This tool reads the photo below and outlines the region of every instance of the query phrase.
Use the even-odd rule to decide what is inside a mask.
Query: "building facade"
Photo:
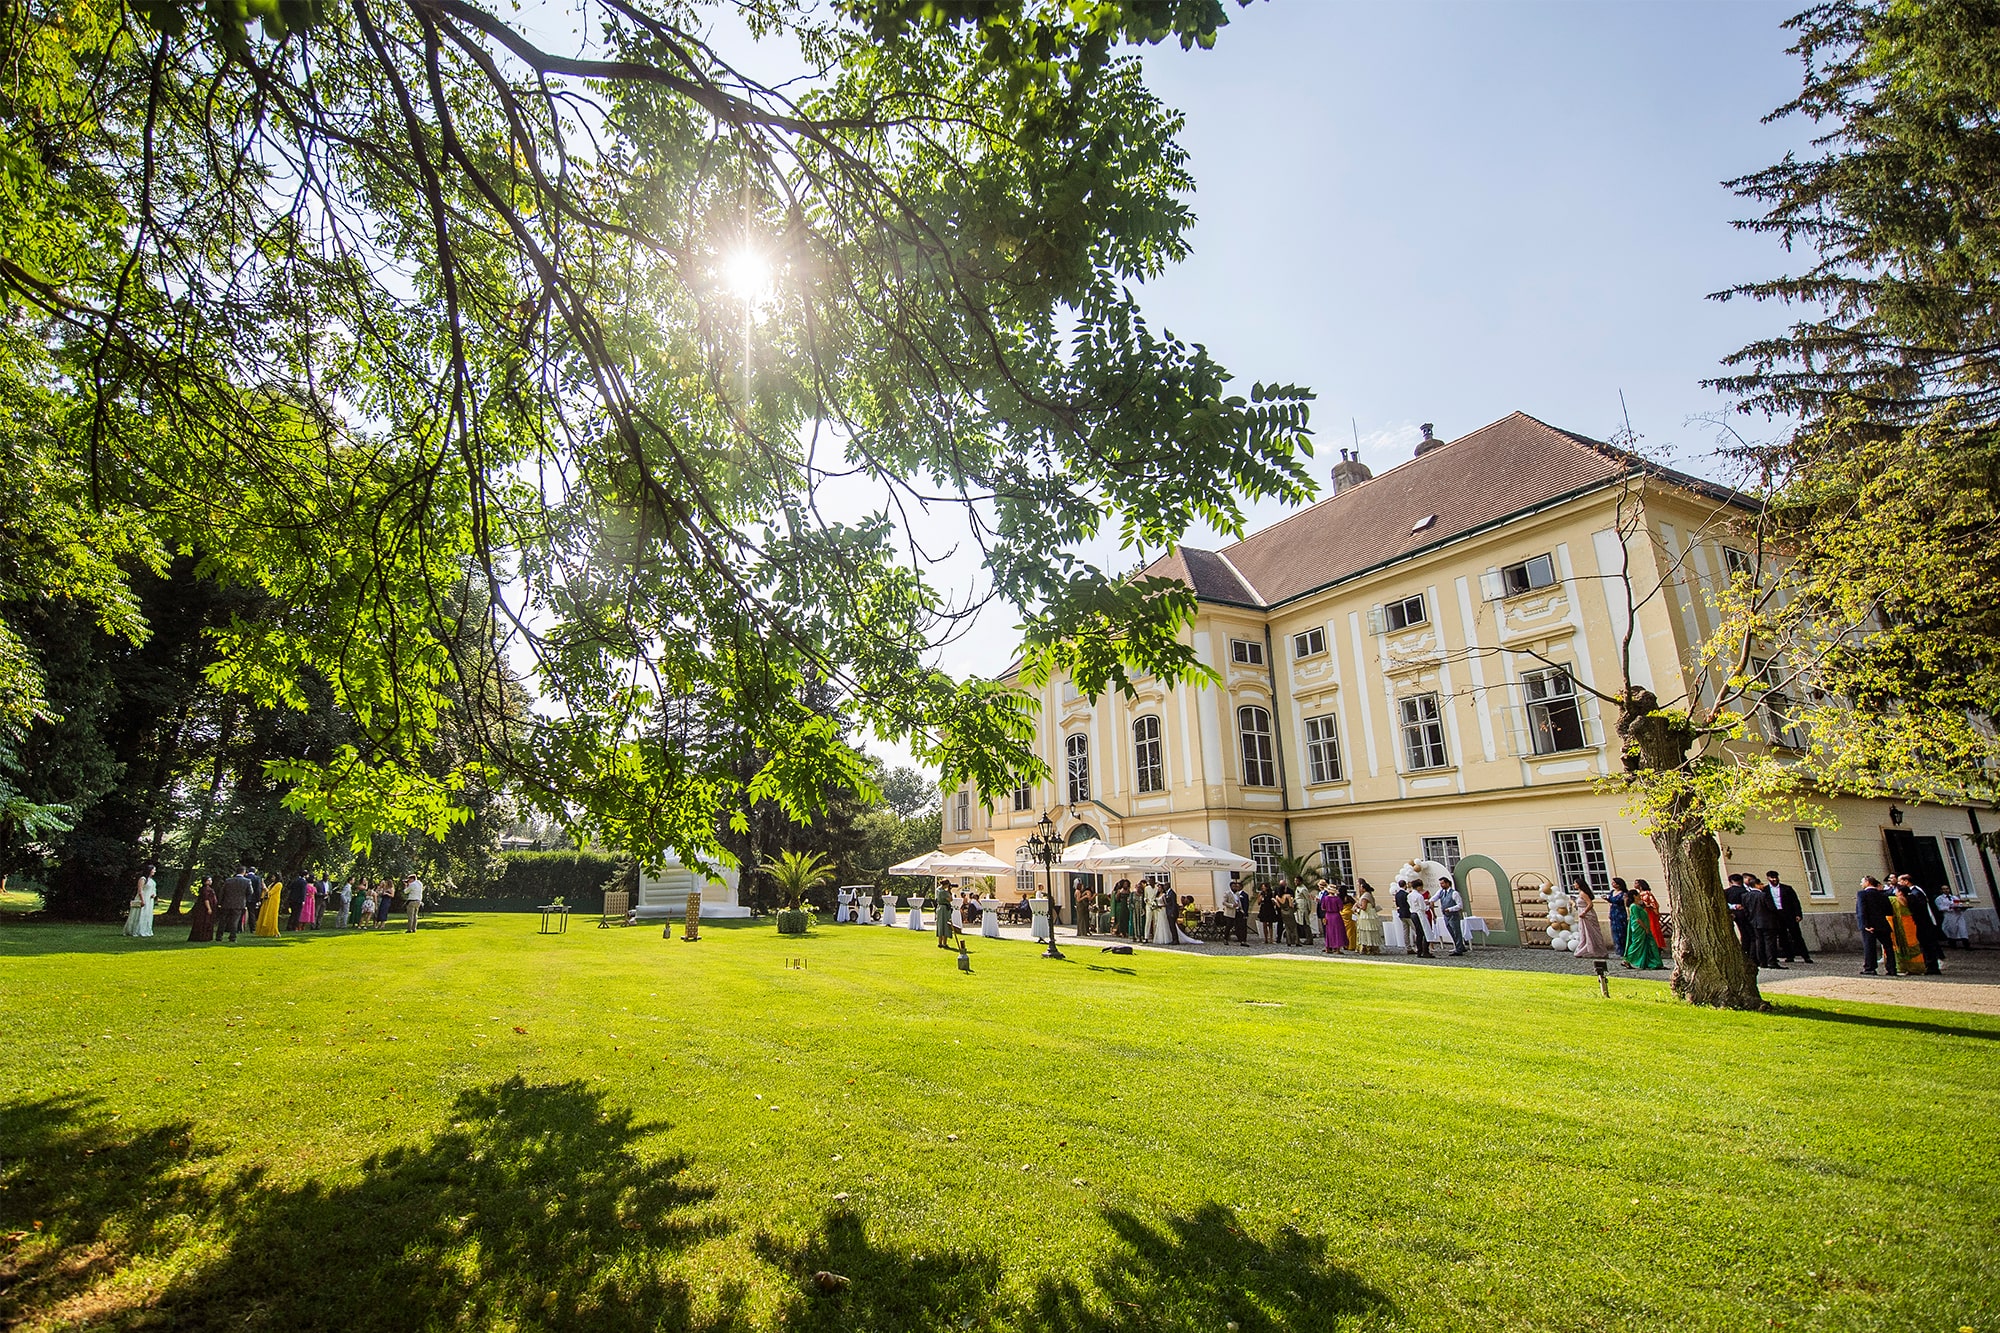
[[[1407,859],[1470,860],[1459,877],[1477,913],[1505,940],[1517,920],[1511,883],[1582,876],[1603,887],[1613,875],[1665,885],[1654,849],[1601,784],[1620,760],[1612,715],[1589,691],[1617,694],[1629,652],[1632,678],[1669,703],[1710,687],[1698,665],[1699,647],[1717,628],[1712,596],[1748,559],[1729,539],[1738,496],[1700,480],[1646,469],[1630,454],[1517,413],[1449,443],[1426,436],[1415,457],[1377,477],[1343,452],[1331,497],[1219,552],[1184,547],[1144,571],[1183,580],[1199,599],[1189,642],[1220,684],[1169,688],[1141,679],[1134,697],[1085,698],[1063,677],[1038,690],[1037,748],[1055,777],[984,806],[970,789],[945,792],[945,846],[980,846],[1021,866],[1021,887],[1032,883],[1023,844],[1046,811],[1072,843],[1096,835],[1118,846],[1167,830],[1242,852],[1271,869],[1280,855],[1315,856],[1331,878],[1384,885]],[[1860,875],[1901,868],[1992,904],[1994,875],[1971,810],[1839,799],[1837,829],[1758,823],[1723,839],[1725,872],[1778,870],[1836,937]],[[1796,741],[1775,691],[1758,713],[1767,744]],[[1227,877],[1183,877],[1177,887],[1205,901]]]

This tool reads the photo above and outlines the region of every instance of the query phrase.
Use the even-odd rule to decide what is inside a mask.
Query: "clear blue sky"
[[[1778,271],[1787,259],[1773,243],[1729,226],[1748,211],[1720,182],[1777,160],[1808,133],[1799,123],[1760,123],[1798,89],[1799,67],[1781,23],[1797,6],[1758,2],[1338,3],[1333,0],[1262,0],[1233,15],[1212,51],[1153,50],[1145,57],[1153,87],[1188,117],[1183,137],[1198,184],[1193,258],[1146,290],[1149,316],[1183,337],[1203,342],[1239,376],[1312,386],[1320,477],[1359,431],[1364,459],[1378,471],[1408,457],[1424,421],[1450,439],[1516,409],[1602,439],[1619,427],[1621,389],[1644,447],[1706,472],[1716,432],[1694,419],[1727,406],[1702,384],[1728,352],[1777,325],[1779,311],[1706,300],[1710,291]],[[997,671],[1012,650],[1011,616],[995,611],[941,659],[953,673]],[[1189,533],[1192,545],[1220,545],[1213,534]],[[1252,517],[1262,527],[1280,512],[1269,506]]]

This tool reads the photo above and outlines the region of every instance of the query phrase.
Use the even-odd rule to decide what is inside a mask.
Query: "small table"
[[[543,934],[558,933],[566,933],[570,908],[565,905],[551,905],[540,905],[537,910],[541,913],[541,922],[538,933]],[[556,920],[556,928],[552,930],[549,925],[552,915]]]

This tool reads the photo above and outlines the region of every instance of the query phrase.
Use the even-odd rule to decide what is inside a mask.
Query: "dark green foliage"
[[[629,863],[624,857],[604,853],[511,851],[499,854],[499,872],[483,893],[471,894],[462,891],[450,895],[450,900],[503,901],[509,904],[541,905],[560,897],[575,911],[601,911],[604,891],[628,869]]]

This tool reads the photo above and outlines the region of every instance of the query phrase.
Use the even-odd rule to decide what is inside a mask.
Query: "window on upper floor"
[[[1316,627],[1293,636],[1294,657],[1302,659],[1322,655],[1327,651],[1325,631],[1323,627]]]
[[[1547,755],[1585,748],[1587,740],[1574,680],[1565,668],[1550,667],[1522,673],[1522,689],[1533,752],[1537,755]]]
[[[1398,701],[1406,767],[1411,771],[1446,767],[1449,763],[1442,712],[1438,694],[1434,692],[1404,698]]]
[[[1255,640],[1231,639],[1231,660],[1238,664],[1261,666],[1265,664],[1264,644]]]
[[[1763,686],[1761,695],[1755,697],[1753,705],[1758,711],[1766,739],[1770,744],[1791,749],[1804,749],[1806,744],[1804,729],[1793,720],[1791,698],[1781,687],[1784,683],[1783,668],[1771,658],[1752,658],[1749,664],[1751,677]]]
[[[1425,596],[1420,593],[1370,609],[1370,629],[1377,633],[1398,631],[1426,623],[1428,619]]]
[[[1012,809],[1016,812],[1024,812],[1032,809],[1033,795],[1031,785],[1023,783],[1014,790],[1012,797]]]
[[[1343,775],[1336,722],[1332,715],[1305,718],[1303,728],[1308,782],[1312,784],[1334,783],[1343,780]]]
[[[956,795],[954,828],[960,832],[970,832],[972,827],[970,795],[968,791],[961,791]]]
[[[1754,561],[1749,553],[1738,548],[1724,546],[1721,548],[1726,576],[1733,577],[1739,574],[1749,577],[1753,575]]]
[[[1067,764],[1067,788],[1069,805],[1087,802],[1091,797],[1089,755],[1089,741],[1086,735],[1079,733],[1068,736],[1065,741],[1065,748]]]
[[[1238,709],[1238,715],[1243,761],[1243,786],[1248,787],[1276,787],[1276,776],[1270,712],[1261,706],[1248,705]]]
[[[1136,783],[1138,794],[1158,793],[1165,788],[1160,719],[1156,716],[1148,715],[1135,720],[1133,725]]]
[[[1515,596],[1555,585],[1557,580],[1551,555],[1543,554],[1502,568],[1482,576],[1482,592],[1484,599],[1490,601]]]

